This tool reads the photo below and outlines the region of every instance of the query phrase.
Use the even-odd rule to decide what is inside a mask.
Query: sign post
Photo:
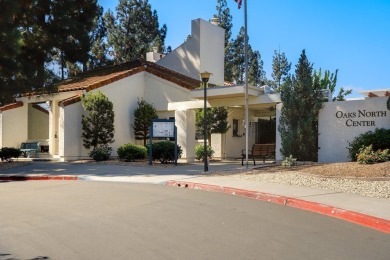
[[[178,152],[177,151],[177,128],[175,125],[175,120],[173,119],[154,119],[150,128],[149,157],[149,165],[152,165],[152,143],[153,137],[166,138],[174,138],[175,142],[174,151],[175,162],[175,165],[177,165],[177,157]]]

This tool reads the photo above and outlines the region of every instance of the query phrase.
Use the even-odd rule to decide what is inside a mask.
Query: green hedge
[[[359,149],[363,147],[367,147],[371,145],[372,145],[372,149],[373,151],[389,149],[390,147],[390,129],[386,129],[382,128],[378,129],[377,127],[374,132],[370,131],[364,133],[358,136],[350,143],[348,148],[349,152],[349,156],[352,161],[356,161],[357,159],[357,154],[359,153]]]
[[[162,142],[153,143],[152,155],[152,159],[160,161],[163,165],[169,162],[173,162],[175,161],[174,150],[175,145],[173,142],[167,141],[160,141]],[[178,144],[177,149],[177,153],[178,157],[177,159],[181,157],[182,153],[182,149]],[[149,155],[149,144],[147,147],[148,153]]]
[[[113,148],[106,146],[108,145],[105,145],[94,148],[88,155],[96,161],[102,161],[109,160],[111,155],[112,149]]]
[[[147,148],[141,145],[137,145],[129,143],[130,144],[125,144],[119,147],[117,151],[118,158],[121,160],[128,161],[143,160],[147,158]]]
[[[204,144],[198,144],[195,148],[195,158],[198,160],[204,160]],[[214,153],[211,146],[207,145],[207,155],[210,159]]]
[[[11,147],[4,147],[0,149],[0,155],[1,161],[10,161],[11,158],[16,158],[20,157],[22,153],[20,149]]]

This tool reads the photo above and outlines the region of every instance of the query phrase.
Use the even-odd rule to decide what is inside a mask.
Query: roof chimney
[[[214,26],[215,25],[219,26],[219,18],[214,16],[211,20],[211,22]]]
[[[165,56],[166,55],[158,53],[158,47],[152,47],[153,51],[151,52],[146,53],[146,60],[152,62],[156,62]]]

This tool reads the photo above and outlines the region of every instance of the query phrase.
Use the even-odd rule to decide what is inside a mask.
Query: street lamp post
[[[201,73],[200,74],[203,83],[204,91],[204,135],[204,172],[207,172],[208,170],[208,165],[207,156],[208,158],[207,149],[207,115],[206,117],[207,111],[207,84],[212,73],[206,71]]]

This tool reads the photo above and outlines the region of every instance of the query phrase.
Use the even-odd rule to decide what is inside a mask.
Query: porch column
[[[58,155],[58,140],[59,135],[58,131],[58,127],[59,119],[58,121],[59,113],[58,101],[52,99],[51,103],[51,107],[49,113],[49,151],[51,155]]]
[[[175,116],[177,131],[178,144],[183,150],[182,158],[185,158],[187,163],[195,162],[195,111],[191,110],[175,110]]]

